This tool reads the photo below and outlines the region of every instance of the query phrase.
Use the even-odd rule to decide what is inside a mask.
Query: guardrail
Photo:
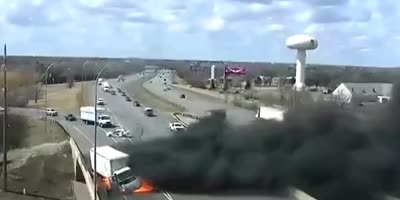
[[[181,113],[176,112],[172,113],[173,118],[182,124],[182,125],[186,127],[190,126],[179,118],[179,115],[183,115],[181,116],[191,118],[193,119],[200,120],[200,117],[196,116],[186,113]]]

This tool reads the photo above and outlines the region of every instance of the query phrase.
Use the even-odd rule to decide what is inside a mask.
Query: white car
[[[130,137],[129,130],[126,130],[122,128],[118,128],[114,130],[106,133],[106,136],[109,137],[117,136],[118,137]]]
[[[180,131],[185,129],[185,128],[181,123],[177,122],[171,122],[173,123],[169,123],[169,130],[172,131]]]
[[[46,112],[45,110],[46,114],[46,115],[53,116],[57,116],[58,114],[58,112],[53,108],[46,108]]]
[[[105,100],[103,98],[99,98],[97,101],[97,105],[105,105]]]

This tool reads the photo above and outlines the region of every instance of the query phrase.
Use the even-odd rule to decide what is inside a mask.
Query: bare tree
[[[74,85],[74,75],[71,69],[69,67],[66,73],[68,74],[66,74],[67,88],[72,88]]]

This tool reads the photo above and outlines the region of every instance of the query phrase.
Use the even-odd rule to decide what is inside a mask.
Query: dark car
[[[76,117],[74,115],[70,114],[69,114],[64,117],[67,121],[76,121]]]
[[[126,93],[124,92],[121,93],[122,96],[126,96]]]
[[[122,92],[121,88],[117,88],[117,92],[120,93]]]
[[[116,91],[114,90],[112,90],[111,93],[111,95],[116,95]]]
[[[185,94],[181,94],[180,97],[181,98],[186,98]]]
[[[125,100],[130,102],[131,100],[131,98],[127,96],[126,96]]]
[[[139,102],[135,100],[133,103],[135,107],[140,107],[141,106]]]

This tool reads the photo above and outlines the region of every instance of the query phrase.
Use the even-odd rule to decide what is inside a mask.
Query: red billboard
[[[231,66],[225,66],[225,75],[244,75],[248,72],[247,71],[246,67],[238,67],[234,66],[230,67]]]

